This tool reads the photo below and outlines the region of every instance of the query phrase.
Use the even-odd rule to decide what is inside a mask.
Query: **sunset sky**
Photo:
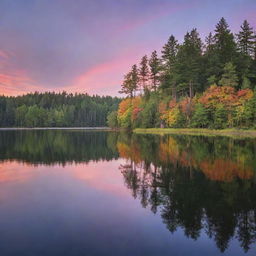
[[[132,64],[137,63],[144,54],[149,54],[155,49],[159,51],[170,35],[174,35],[181,41],[185,33],[195,27],[199,30],[201,37],[205,37],[209,32],[214,30],[214,26],[222,16],[226,18],[233,32],[237,32],[243,20],[247,19],[256,30],[256,0],[131,0],[0,0],[0,94],[11,95],[16,95],[34,91],[51,91],[86,92],[90,94],[111,95],[117,95],[124,74]]]

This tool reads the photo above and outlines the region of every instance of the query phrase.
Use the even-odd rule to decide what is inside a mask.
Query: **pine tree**
[[[203,128],[208,126],[209,124],[208,112],[206,108],[201,104],[197,104],[195,107],[195,109],[192,117],[191,124],[192,127],[196,127]]]
[[[253,28],[251,27],[250,26],[247,20],[245,20],[242,25],[241,27],[241,31],[237,34],[238,47],[241,53],[242,53],[248,56],[252,56],[254,52],[254,37]]]
[[[165,88],[172,88],[172,94],[175,99],[176,97],[176,79],[175,68],[176,58],[178,50],[178,42],[173,35],[171,35],[167,43],[163,46],[162,53],[162,58],[163,72],[164,70],[162,77],[162,87]]]
[[[147,85],[149,77],[149,73],[148,62],[147,55],[146,55],[144,56],[143,56],[140,63],[139,74],[139,81],[141,86],[144,91],[147,89]]]
[[[235,66],[230,62],[228,62],[224,67],[224,72],[220,81],[219,82],[220,85],[224,86],[228,86],[235,87],[235,89],[238,85],[238,78],[235,70]]]
[[[161,68],[160,61],[159,59],[156,51],[153,51],[151,55],[151,57],[149,61],[150,70],[150,74],[152,82],[152,87],[155,91],[159,83],[160,70]]]
[[[164,69],[168,72],[171,73],[173,69],[177,53],[178,49],[178,42],[173,35],[171,35],[167,43],[163,46],[162,53],[162,57]]]
[[[132,68],[131,72],[132,86],[134,90],[134,96],[137,90],[138,90],[139,78],[139,74],[138,72],[137,65],[133,65]]]
[[[188,91],[191,98],[194,93],[194,89],[200,91],[199,77],[200,73],[202,56],[202,43],[198,33],[196,29],[193,29],[191,32],[186,34],[184,38],[184,43],[180,47],[177,55],[176,70],[178,75],[179,89],[184,92]]]
[[[133,97],[133,92],[131,80],[131,72],[128,72],[124,77],[123,83],[121,85],[121,91],[120,89],[119,93],[123,93],[128,95],[129,97]]]
[[[251,87],[251,82],[250,81],[247,77],[243,77],[242,82],[242,89],[247,89]]]
[[[205,85],[211,85],[215,83],[216,83],[216,81],[220,79],[220,76],[223,68],[221,66],[218,54],[217,53],[214,36],[210,32],[209,34],[205,40],[206,43],[205,50],[203,58],[202,80],[202,84]]]
[[[253,57],[256,62],[256,32],[254,32],[254,39],[253,52]]]
[[[118,92],[126,94],[131,98],[135,96],[136,90],[138,90],[138,86],[139,78],[138,72],[137,65],[133,65],[131,71],[126,74],[124,78],[124,80],[121,86],[121,91]]]
[[[213,50],[215,45],[214,44],[214,35],[213,37],[212,32],[210,32],[208,36],[207,36],[205,40],[206,44],[206,52],[212,51]]]
[[[216,47],[217,53],[219,57],[222,67],[228,62],[234,60],[236,53],[236,45],[234,40],[234,36],[229,29],[229,27],[225,19],[221,17],[221,19],[217,25],[216,25],[214,38]]]

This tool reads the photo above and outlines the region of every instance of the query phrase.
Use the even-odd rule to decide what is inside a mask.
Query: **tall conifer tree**
[[[162,64],[163,68],[162,83],[162,87],[165,88],[172,88],[172,94],[175,99],[176,97],[176,81],[175,66],[178,49],[178,42],[173,35],[171,35],[167,43],[163,46],[162,53]]]
[[[151,55],[151,57],[149,61],[150,71],[150,73],[152,84],[153,91],[154,89],[155,91],[159,83],[160,74],[161,66],[160,59],[159,59],[156,51],[153,51]]]
[[[139,72],[139,81],[141,89],[146,90],[148,85],[149,74],[148,61],[147,55],[146,55],[144,56],[143,56],[140,63]]]
[[[245,20],[242,25],[241,27],[241,31],[237,34],[238,47],[241,53],[242,53],[249,56],[249,55],[252,56],[254,52],[254,34],[252,26],[251,28],[247,20]]]

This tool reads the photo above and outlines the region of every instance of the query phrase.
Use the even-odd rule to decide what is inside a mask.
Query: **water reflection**
[[[11,131],[0,131],[0,160],[18,160],[29,163],[38,164],[53,164],[60,163],[58,164],[74,163],[105,160],[118,159],[118,153],[112,137],[116,137],[116,133],[83,131],[57,130],[21,130],[15,131],[9,130]]]
[[[159,217],[169,231],[169,237],[175,238],[176,234],[183,234],[182,244],[186,244],[185,237],[195,241],[202,239],[206,236],[209,241],[213,241],[220,252],[227,252],[235,241],[244,252],[252,253],[251,249],[256,240],[256,162],[255,158],[256,148],[256,139],[236,139],[221,137],[136,135],[124,133],[57,130],[53,131],[41,131],[0,131],[0,201],[3,197],[4,184],[15,184],[27,182],[23,189],[27,191],[30,186],[37,187],[48,190],[44,197],[46,207],[51,199],[51,194],[58,194],[63,205],[69,204],[63,196],[70,188],[70,180],[77,180],[72,182],[77,196],[71,198],[77,202],[76,208],[77,212],[86,212],[85,205],[81,205],[82,198],[87,198],[86,202],[93,208],[99,208],[98,204],[105,205],[105,210],[96,210],[98,220],[94,219],[94,212],[91,208],[90,222],[86,213],[81,221],[95,223],[105,226],[113,220],[121,222],[117,237],[124,232],[126,241],[133,236],[129,231],[135,220],[130,220],[130,224],[125,225],[122,216],[137,216],[139,211],[144,219],[147,213],[136,208],[134,201],[129,201],[127,192],[130,191],[136,202],[140,202],[140,208],[155,214],[155,220]],[[166,245],[166,250],[162,246],[147,251],[147,255],[153,255],[161,248],[163,253],[172,252],[174,248]],[[143,247],[143,242],[139,245],[134,245],[120,249],[120,253],[134,254],[133,249]],[[87,185],[86,193],[77,190],[81,182]],[[152,231],[156,236],[160,235],[161,226],[157,224],[157,229]],[[147,234],[150,230],[145,230],[144,239],[139,241],[149,241]],[[97,236],[97,231],[94,226],[90,226],[91,231]],[[177,253],[183,248],[175,247]],[[52,213],[46,212],[46,216],[50,217]],[[116,196],[123,197],[117,202]],[[203,251],[195,251],[195,256]],[[211,250],[212,254],[216,256],[216,251]],[[113,244],[112,250],[119,246]],[[48,188],[52,182],[52,191]],[[108,214],[108,220],[102,215]],[[114,212],[121,208],[120,212]],[[0,222],[0,228],[4,224]],[[210,251],[205,251],[210,255]]]
[[[236,140],[228,138],[214,138],[183,136],[167,136],[163,137],[149,136],[132,136],[120,140],[117,145],[121,157],[127,159],[127,163],[120,166],[126,185],[132,192],[133,197],[139,198],[142,206],[150,208],[154,214],[159,210],[164,223],[170,232],[174,232],[181,226],[186,236],[195,240],[199,238],[203,230],[213,240],[222,253],[228,248],[229,243],[232,238],[237,238],[245,253],[256,240],[256,215],[255,152],[255,140]]]

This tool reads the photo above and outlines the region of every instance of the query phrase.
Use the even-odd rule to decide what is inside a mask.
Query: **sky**
[[[168,38],[172,33],[181,43],[185,33],[196,27],[203,38],[212,31],[221,17],[225,17],[233,32],[237,32],[244,19],[247,19],[256,31],[256,0],[119,0],[0,0],[0,95],[19,95],[36,91],[42,92],[47,91],[62,91],[117,96],[124,75],[132,65],[138,63],[143,55],[150,55],[153,50],[160,52],[163,45],[167,42]]]

